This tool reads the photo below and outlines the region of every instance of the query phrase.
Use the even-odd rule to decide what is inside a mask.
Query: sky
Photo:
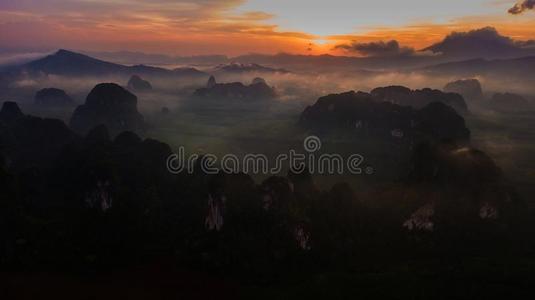
[[[0,50],[36,52],[60,48],[94,51],[119,51],[123,50],[180,55],[226,54],[231,56],[249,53],[276,53],[283,52],[303,54],[344,54],[344,49],[336,46],[353,42],[387,41],[395,39],[404,47],[423,48],[442,39],[452,31],[463,31],[492,25],[503,34],[522,40],[535,39],[535,13],[532,0],[517,1],[513,0],[377,0],[373,1],[349,0],[174,0],[0,0]],[[516,4],[518,8],[515,13],[507,12]]]

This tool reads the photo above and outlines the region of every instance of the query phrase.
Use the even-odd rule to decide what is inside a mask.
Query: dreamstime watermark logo
[[[344,157],[340,154],[326,153],[319,153],[322,147],[322,143],[320,138],[316,136],[310,136],[304,139],[303,146],[305,153],[299,153],[292,149],[286,153],[282,153],[271,159],[266,154],[247,154],[240,158],[234,154],[227,154],[219,159],[216,155],[210,154],[193,154],[186,157],[184,147],[179,147],[178,151],[167,158],[167,169],[173,174],[179,174],[185,172],[192,174],[195,170],[199,170],[207,174],[216,174],[221,171],[228,174],[239,174],[237,173],[273,175],[280,174],[286,165],[294,174],[300,174],[308,170],[311,174],[326,175],[341,175],[345,174],[360,175],[364,174],[369,175],[374,174],[374,170],[371,166],[363,167],[364,157],[359,154],[353,154],[348,157]]]

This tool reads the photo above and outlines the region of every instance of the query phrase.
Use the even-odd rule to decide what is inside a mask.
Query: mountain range
[[[140,52],[130,51],[106,52],[85,51],[81,50],[82,51],[76,51],[95,58],[120,64],[126,64],[167,65],[180,65],[203,66],[211,66],[219,64],[224,64],[229,62],[230,58],[224,55],[209,55],[187,56],[176,56],[161,54],[153,54]]]
[[[439,64],[426,67],[420,70],[428,73],[432,73],[444,75],[453,75],[461,77],[466,77],[485,76],[498,78],[506,76],[508,78],[528,79],[533,78],[533,70],[535,70],[535,56],[524,57],[511,59],[495,59],[491,60],[487,59],[475,59]]]
[[[146,65],[180,65],[214,67],[213,72],[233,73],[246,71],[275,72],[290,70],[294,71],[315,72],[346,71],[352,72],[377,71],[395,71],[412,70],[431,67],[428,69],[469,73],[492,72],[496,69],[505,69],[524,74],[526,68],[532,65],[530,60],[522,57],[535,57],[535,40],[517,40],[501,34],[494,27],[484,27],[464,32],[453,32],[434,44],[420,50],[412,49],[388,56],[355,56],[311,55],[280,53],[275,55],[267,54],[248,54],[232,57],[221,55],[197,56],[186,57],[125,51],[117,52],[84,52],[85,54],[64,50],[60,50],[53,54],[9,69],[16,69],[31,73],[55,74],[68,76],[77,75],[96,76],[106,74],[157,76],[197,76],[207,77],[205,73],[193,68],[166,69],[159,67],[151,67]],[[340,45],[336,46],[350,52],[364,47],[362,43],[354,45]],[[387,47],[387,43],[376,43],[375,47]]]
[[[208,74],[193,68],[179,68],[171,70],[163,68],[141,65],[128,66],[104,61],[83,54],[61,49],[55,53],[19,66],[13,66],[6,70],[11,74],[22,73],[22,72],[33,75],[39,75],[43,74],[48,75],[73,76],[97,76],[110,75],[129,76],[136,74],[147,76],[172,77],[177,76],[188,77],[208,77]]]
[[[382,58],[378,57],[367,57],[363,58],[343,56],[322,55],[318,56],[282,54],[272,55],[259,55],[251,54],[233,58],[235,63],[218,65],[212,72],[223,72],[230,73],[250,71],[283,73],[288,72],[286,68],[296,71],[328,72],[333,71],[346,71],[359,74],[395,71],[420,72],[461,77],[487,76],[499,78],[506,74],[509,79],[522,79],[531,78],[535,65],[535,55],[522,57],[494,59],[480,58],[461,60],[450,60],[440,59],[433,56],[411,56]],[[194,68],[180,68],[172,69],[143,65],[136,65],[130,66],[104,61],[82,54],[62,49],[52,54],[24,64],[9,67],[0,72],[0,78],[4,78],[2,82],[24,74],[33,76],[54,75],[75,77],[108,76],[121,76],[129,78],[135,74],[149,78],[183,77],[207,79],[209,74]],[[516,53],[526,53],[520,50]]]

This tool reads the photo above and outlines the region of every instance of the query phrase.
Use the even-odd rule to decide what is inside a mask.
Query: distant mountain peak
[[[256,72],[271,73],[289,73],[289,71],[282,69],[278,69],[264,66],[254,63],[246,63],[232,62],[228,64],[221,64],[216,67],[215,70],[218,71],[234,73]]]
[[[143,75],[166,76],[206,76],[208,75],[195,69],[174,71],[162,68],[143,65],[129,66],[113,63],[97,59],[87,55],[64,49],[59,49],[57,52],[40,59],[33,61],[21,66],[21,71],[26,71],[30,73],[41,74],[51,74],[67,76],[93,76],[120,75],[128,78],[135,74]]]
[[[100,61],[99,60],[83,54],[68,50],[62,49],[60,49],[53,54],[49,56],[56,57],[64,58],[77,59],[87,59],[96,61]]]
[[[78,53],[70,51],[64,49],[60,49],[55,53],[29,63],[23,66],[25,70],[38,73],[62,75],[97,75],[109,73],[115,74],[124,70],[125,66],[115,64],[103,61]]]
[[[60,49],[54,54],[57,55],[65,55],[76,54],[80,54],[78,53],[64,49]]]

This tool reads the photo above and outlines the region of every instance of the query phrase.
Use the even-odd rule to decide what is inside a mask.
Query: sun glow
[[[200,2],[184,0],[172,4],[164,0],[145,2],[129,0],[119,1],[72,1],[42,0],[38,1],[1,1],[0,6],[0,44],[6,47],[30,49],[80,48],[111,51],[127,48],[142,51],[181,55],[214,54],[238,55],[252,52],[270,53],[287,52],[305,54],[348,54],[335,49],[335,45],[353,42],[387,41],[396,40],[402,46],[420,49],[438,41],[452,31],[463,31],[492,25],[501,33],[520,40],[535,39],[535,21],[529,13],[514,16],[506,12],[511,3],[491,0],[463,1],[456,5],[439,5],[444,11],[440,12],[435,2],[412,0],[404,2],[394,1],[384,1],[378,4],[339,0],[329,2],[328,6],[315,1],[255,1],[232,0],[222,1],[208,0]]]

